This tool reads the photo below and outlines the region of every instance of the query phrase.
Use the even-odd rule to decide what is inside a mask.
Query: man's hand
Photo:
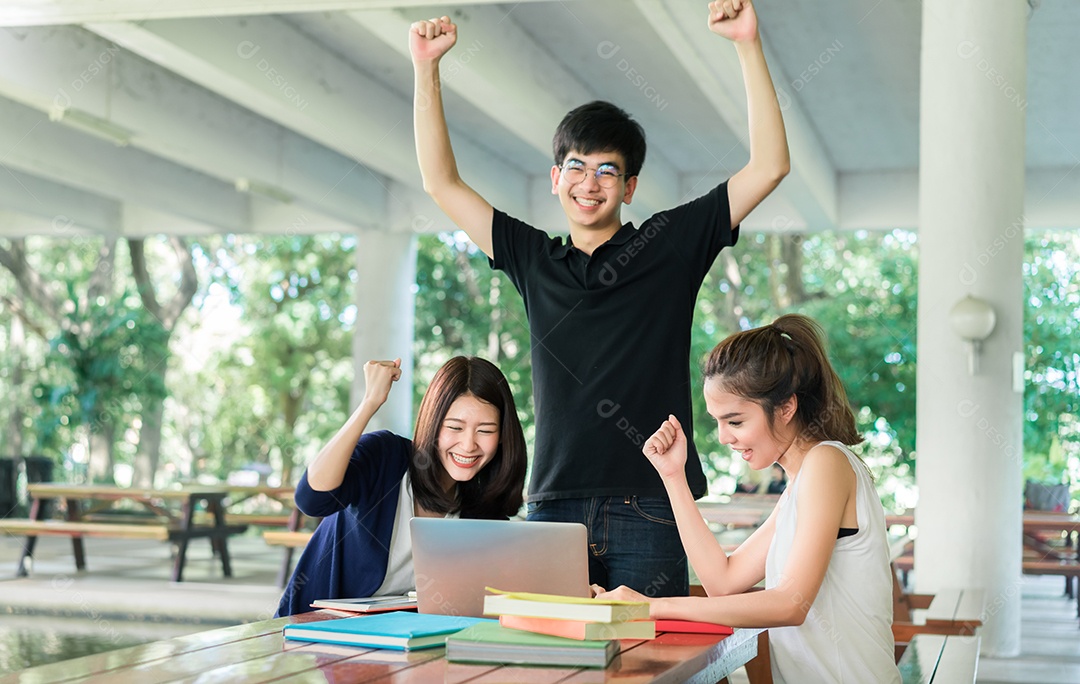
[[[670,416],[646,442],[643,448],[643,452],[660,475],[662,479],[666,480],[680,476],[685,476],[685,465],[687,458],[687,440],[680,423],[674,415]]]
[[[424,21],[417,21],[412,24],[409,31],[410,51],[414,63],[438,60],[455,45],[457,38],[457,26],[453,24],[448,16]]]
[[[393,361],[369,361],[364,365],[365,391],[363,402],[368,403],[374,410],[386,403],[392,383],[398,380],[401,376],[401,359],[397,358]]]
[[[756,14],[749,0],[723,0],[708,3],[710,10],[708,24],[711,31],[734,42],[749,42],[755,40],[758,36],[758,30]]]

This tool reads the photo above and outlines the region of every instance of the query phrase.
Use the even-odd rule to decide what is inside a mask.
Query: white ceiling
[[[609,99],[631,112],[647,129],[649,150],[639,192],[627,216],[634,220],[693,197],[738,169],[747,159],[745,98],[734,48],[706,30],[706,3],[681,0],[625,0],[490,2],[435,8],[406,0],[251,0],[144,2],[137,0],[11,0],[0,9],[0,114],[0,234],[275,232],[373,229],[430,231],[451,227],[421,190],[412,137],[412,73],[407,51],[407,27],[412,20],[449,13],[459,25],[459,43],[443,62],[446,107],[462,175],[495,205],[551,229],[563,229],[561,213],[549,190],[551,133],[566,110],[592,99]],[[911,0],[757,0],[768,57],[784,106],[794,171],[745,225],[751,228],[915,228],[917,204],[920,3]],[[1027,175],[1030,227],[1078,227],[1080,217],[1080,58],[1073,44],[1080,33],[1080,2],[1042,0],[1028,22]]]

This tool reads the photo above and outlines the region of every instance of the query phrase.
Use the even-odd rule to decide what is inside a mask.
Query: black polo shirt
[[[738,229],[731,226],[726,182],[695,201],[652,216],[637,230],[629,222],[590,256],[563,241],[495,210],[493,222],[493,267],[504,271],[522,295],[530,326],[536,433],[529,501],[600,496],[664,496],[661,480],[640,449],[670,413],[677,416],[688,436],[687,478],[696,498],[706,493],[706,483],[692,438],[691,391],[701,391],[690,386],[690,342],[696,295],[705,276],[720,250],[737,242]]]

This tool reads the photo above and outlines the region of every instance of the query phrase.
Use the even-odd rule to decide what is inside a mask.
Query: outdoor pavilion
[[[410,21],[447,13],[461,26],[458,44],[442,65],[449,121],[461,174],[495,205],[537,225],[560,229],[565,224],[550,191],[550,135],[566,110],[591,99],[610,99],[632,112],[649,133],[650,149],[639,192],[625,215],[635,221],[700,194],[738,169],[748,157],[745,99],[735,50],[705,29],[706,3],[665,0],[494,3],[484,0],[436,9],[411,0],[178,0],[150,4],[131,0],[12,0],[0,14],[0,235],[275,233],[355,232],[360,236],[356,360],[395,356],[411,346],[416,233],[453,229],[422,191],[414,153],[411,120],[412,85],[406,35]],[[995,608],[983,631],[983,653],[1008,657],[1019,650],[1022,374],[1013,361],[1022,346],[1023,231],[1076,227],[1080,213],[1080,100],[1073,43],[1080,30],[1080,7],[1058,0],[1008,0],[989,6],[977,0],[876,1],[759,0],[767,54],[784,110],[793,170],[777,192],[742,225],[747,230],[918,230],[920,238],[918,369],[918,590],[981,585]],[[948,315],[953,304],[970,293],[991,303],[998,323],[983,347],[979,372],[969,373],[964,342],[951,331]],[[392,395],[385,426],[409,433],[409,392]]]

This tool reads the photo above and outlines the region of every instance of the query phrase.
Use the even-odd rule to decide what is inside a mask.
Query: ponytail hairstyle
[[[483,358],[458,356],[450,359],[436,372],[419,406],[413,437],[414,453],[408,468],[415,500],[426,510],[442,514],[460,511],[462,517],[481,518],[506,518],[515,515],[522,505],[527,453],[524,436],[508,381],[495,365]],[[439,482],[445,468],[438,456],[438,438],[445,418],[454,400],[469,394],[499,410],[499,446],[492,460],[469,481],[457,483],[456,492],[444,492]]]
[[[854,445],[864,441],[855,426],[855,420],[843,386],[826,353],[823,332],[819,324],[804,315],[786,314],[769,325],[733,334],[716,346],[708,356],[703,372],[705,380],[717,382],[720,389],[759,404],[764,410],[771,430],[777,408],[794,395],[798,401],[794,419],[801,438],[811,441],[837,441],[847,445]]]

